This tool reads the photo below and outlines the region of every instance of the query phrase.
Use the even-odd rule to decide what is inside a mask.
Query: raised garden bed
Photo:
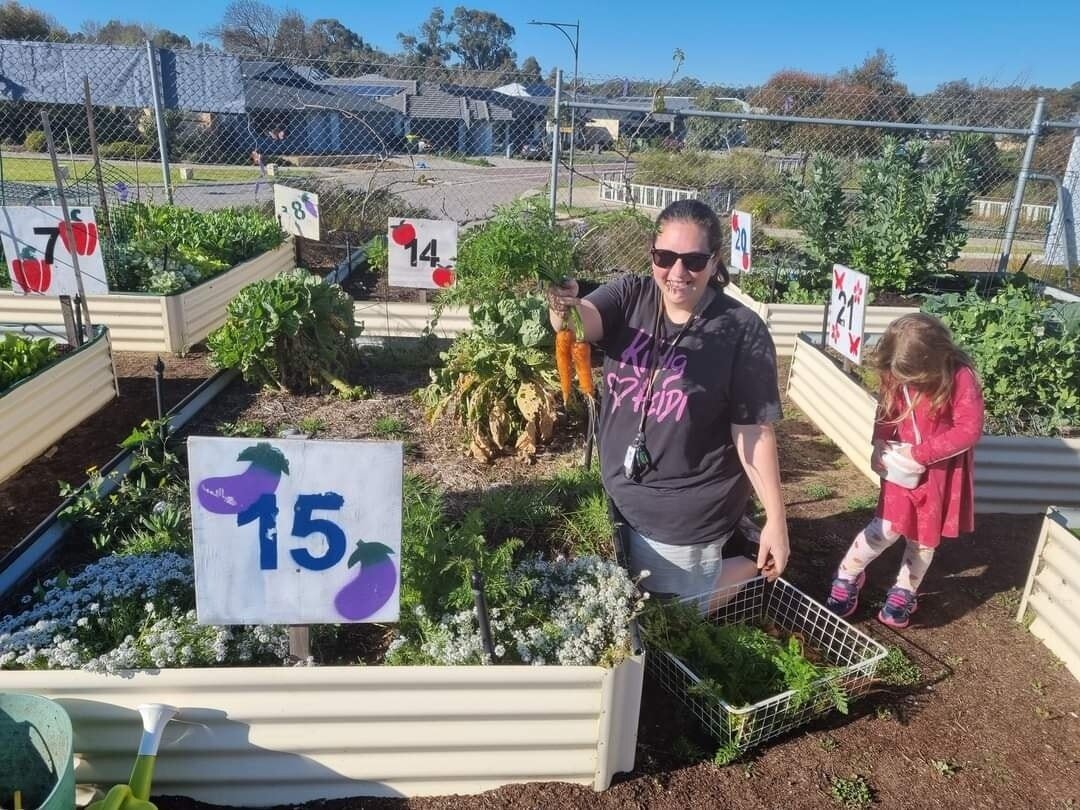
[[[976,447],[975,482],[976,509],[981,512],[1042,513],[1049,505],[1080,506],[1080,438],[985,435]],[[796,341],[787,388],[790,398],[844,453],[867,478],[876,482],[879,478],[869,465],[870,443],[876,406],[875,398],[820,349],[820,335],[803,332]]]
[[[558,780],[606,789],[614,773],[633,769],[644,661],[639,655],[611,668],[546,666],[233,668],[120,672],[115,675],[68,671],[0,672],[0,690],[41,694],[59,701],[71,715],[75,731],[76,781],[108,785],[127,781],[141,724],[135,707],[142,702],[165,702],[180,708],[179,722],[169,726],[154,773],[154,794],[186,796],[215,804],[264,806],[357,795],[387,796],[476,793],[513,782]]]
[[[0,482],[8,478],[48,449],[71,429],[93,414],[117,396],[117,384],[111,355],[109,330],[103,327],[96,327],[93,339],[71,353],[62,355],[30,376],[23,379],[0,393]]]
[[[1041,640],[1068,668],[1076,678],[1080,681],[1080,511],[1050,508],[1044,519],[1026,583],[1016,617],[1017,621],[1028,624],[1031,633]]]
[[[113,347],[119,351],[130,351],[182,353],[202,340],[225,321],[226,306],[241,288],[254,281],[271,277],[294,266],[292,239],[276,248],[239,264],[225,272],[183,292],[171,295],[117,292],[104,296],[88,296],[87,303],[93,323],[108,326]],[[0,322],[23,324],[53,324],[63,322],[58,298],[17,295],[7,290],[0,290]]]
[[[737,285],[731,284],[725,289],[728,295],[756,312],[767,325],[779,355],[788,356],[794,354],[797,337],[801,332],[821,331],[825,310],[825,304],[795,304],[761,303],[742,292]],[[869,305],[866,309],[865,329],[867,333],[881,332],[894,320],[905,314],[918,311],[917,308]]]

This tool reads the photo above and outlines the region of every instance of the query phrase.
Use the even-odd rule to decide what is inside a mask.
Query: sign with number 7
[[[869,276],[835,263],[832,270],[832,279],[829,308],[827,317],[826,344],[856,364],[861,364],[864,332],[865,312],[869,290]]]
[[[314,441],[191,437],[188,441],[197,614],[200,624],[224,624],[380,622],[397,620],[399,600],[403,453],[401,442]]]
[[[62,207],[56,206],[10,206],[0,209],[0,242],[10,270],[13,291],[20,294],[49,296],[78,295],[79,289],[72,256],[77,255],[83,289],[87,295],[100,295],[109,293],[93,207],[69,207],[70,221],[64,222]]]

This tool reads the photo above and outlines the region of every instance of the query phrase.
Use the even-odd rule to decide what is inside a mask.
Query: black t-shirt
[[[766,424],[781,418],[775,347],[763,321],[754,312],[709,286],[696,314],[685,327],[661,317],[660,344],[655,366],[659,371],[654,384],[645,429],[646,444],[653,464],[637,482],[627,479],[622,471],[626,449],[636,436],[653,361],[654,331],[661,294],[651,277],[626,276],[594,291],[587,298],[599,311],[603,324],[603,399],[598,440],[604,486],[630,525],[648,538],[671,544],[691,544],[719,540],[731,532],[745,511],[752,487],[740,463],[731,435],[731,424]]]

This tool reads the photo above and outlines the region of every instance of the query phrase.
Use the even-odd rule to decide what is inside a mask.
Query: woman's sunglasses
[[[712,254],[695,252],[687,253],[678,253],[673,251],[653,248],[650,252],[653,263],[663,269],[671,269],[677,260],[681,259],[685,268],[689,271],[694,273],[703,271],[707,266]]]

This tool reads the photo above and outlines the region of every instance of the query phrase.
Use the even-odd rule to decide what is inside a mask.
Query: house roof
[[[547,85],[542,83],[531,83],[525,84],[518,82],[514,82],[495,88],[497,92],[510,96],[521,97],[544,98],[553,98],[555,94],[555,90]]]
[[[153,106],[150,67],[145,47],[74,43],[61,43],[0,40],[0,99],[43,103],[84,104],[83,77],[89,77],[93,103],[104,106],[144,108]],[[166,107],[205,112],[240,113],[244,112],[244,92],[239,61],[235,56],[196,50],[154,49],[155,65],[161,80],[161,89]]]
[[[444,84],[440,86],[443,91],[458,96],[463,96],[476,101],[485,101],[490,106],[505,110],[505,114],[497,111],[492,120],[536,119],[544,117],[550,104],[550,99],[537,99],[521,97],[508,96],[494,89],[488,88],[448,84]]]
[[[380,99],[378,103],[388,106],[412,118],[473,121],[478,120],[513,120],[514,114],[506,107],[481,99],[471,98],[465,95],[451,92],[436,84],[424,82],[419,84],[417,94],[404,93],[384,99]]]
[[[246,60],[241,63],[244,96],[248,110],[295,110],[307,108],[336,110],[353,113],[386,113],[386,108],[375,100],[349,92],[347,88],[312,81],[300,72],[281,62]]]

